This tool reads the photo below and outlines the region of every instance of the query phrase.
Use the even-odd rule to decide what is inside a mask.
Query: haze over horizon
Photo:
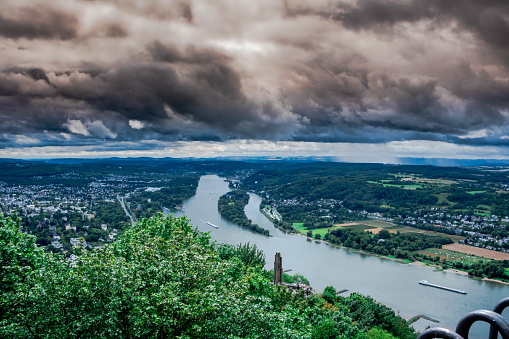
[[[403,157],[466,159],[509,159],[509,3],[504,0],[471,1],[365,0],[198,1],[130,0],[3,0],[0,20],[0,158],[121,157],[328,156],[362,162],[396,162]]]

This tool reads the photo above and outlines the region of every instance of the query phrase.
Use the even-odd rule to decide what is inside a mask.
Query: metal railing
[[[498,302],[493,311],[485,310],[480,310],[468,313],[457,324],[455,331],[448,329],[439,327],[427,329],[420,334],[417,339],[443,338],[448,339],[468,339],[469,332],[471,327],[475,322],[480,321],[487,322],[490,326],[489,339],[497,339],[499,333],[503,339],[509,339],[509,323],[501,314],[504,309],[509,306],[509,298],[505,298]]]

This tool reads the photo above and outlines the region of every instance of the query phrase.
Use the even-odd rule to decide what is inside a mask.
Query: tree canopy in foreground
[[[250,246],[239,247],[229,255],[219,253],[208,235],[194,230],[186,218],[167,218],[159,215],[141,221],[124,233],[117,242],[100,249],[78,253],[75,260],[65,259],[62,255],[45,252],[36,246],[35,237],[18,232],[18,222],[0,216],[0,337],[17,338],[360,338],[390,338],[394,336],[413,338],[416,334],[391,310],[361,295],[323,299],[318,296],[305,297],[303,293],[294,293],[283,288],[274,286],[261,266],[262,260],[256,260],[251,264],[234,254],[254,251]],[[364,311],[372,321],[361,321]]]

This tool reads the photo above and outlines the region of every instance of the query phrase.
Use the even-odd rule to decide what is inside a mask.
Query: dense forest
[[[333,199],[341,202],[344,208],[354,210],[365,210],[369,212],[383,212],[388,209],[382,205],[388,205],[393,208],[400,209],[420,208],[436,204],[438,200],[437,196],[431,195],[427,192],[418,190],[407,190],[396,187],[386,187],[368,182],[369,178],[382,175],[378,172],[373,173],[369,172],[362,175],[358,173],[340,176],[314,177],[309,178],[308,175],[303,174],[303,178],[287,182],[292,177],[282,173],[277,181],[272,174],[268,180],[262,173],[258,173],[245,180],[246,187],[268,192],[273,199],[295,199],[299,201],[316,201],[322,199]]]
[[[227,193],[219,198],[218,203],[218,210],[222,217],[227,220],[240,226],[261,234],[269,235],[269,231],[257,225],[252,223],[251,219],[248,219],[244,211],[245,206],[249,203],[249,195],[244,191],[240,190],[236,190]]]
[[[407,210],[422,209],[431,206],[438,206],[438,194],[447,192],[449,201],[441,206],[448,206],[455,203],[454,209],[475,209],[477,205],[485,204],[494,207],[494,211],[501,215],[509,215],[509,194],[500,194],[500,188],[507,180],[507,176],[502,173],[483,171],[476,169],[431,167],[432,166],[399,166],[377,165],[341,164],[332,165],[326,164],[320,167],[318,163],[292,171],[273,169],[261,170],[243,180],[244,188],[269,194],[272,200],[293,199],[300,201],[316,201],[322,199],[333,199],[341,202],[345,208],[353,210],[365,210],[371,212],[385,212],[392,210],[394,214],[403,213]],[[410,182],[397,180],[397,176],[406,176],[425,175],[427,179],[453,180],[454,184],[444,185],[430,183],[417,185],[411,189],[404,189]],[[477,194],[470,194],[474,190],[479,190]]]
[[[253,245],[215,247],[209,236],[194,229],[185,218],[166,218],[161,215],[148,219],[143,219],[119,237],[118,241],[95,250],[83,250],[71,261],[58,254],[48,253],[36,246],[35,237],[18,231],[19,222],[0,216],[0,337],[5,338],[257,338],[329,338],[390,339],[395,337],[413,339],[416,335],[404,320],[387,307],[367,297],[355,293],[345,298],[336,296],[332,287],[327,288],[322,295],[306,296],[272,284],[269,272],[263,269],[265,262],[263,255]]]

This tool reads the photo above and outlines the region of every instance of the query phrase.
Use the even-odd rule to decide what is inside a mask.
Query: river
[[[437,271],[433,268],[416,266],[374,256],[354,252],[347,249],[333,247],[321,242],[311,241],[303,236],[287,234],[277,229],[273,225],[259,210],[261,199],[258,195],[250,193],[250,200],[245,210],[247,215],[253,222],[270,231],[271,237],[264,236],[239,227],[223,219],[217,209],[217,201],[219,197],[229,191],[228,184],[224,179],[214,175],[201,176],[196,195],[184,203],[182,211],[200,231],[210,232],[211,238],[219,243],[235,244],[249,242],[256,244],[266,255],[267,268],[273,268],[275,252],[280,252],[283,259],[283,270],[291,269],[290,274],[298,273],[304,275],[316,291],[321,292],[328,284],[339,290],[348,289],[347,293],[356,292],[371,296],[376,300],[394,309],[405,319],[421,314],[439,320],[439,324],[423,319],[419,320],[412,326],[420,332],[428,326],[438,326],[455,329],[458,320],[471,311],[482,309],[491,310],[499,300],[509,296],[509,285],[493,282],[473,279],[459,274]],[[476,322],[471,330],[471,338],[487,337],[488,324]],[[431,283],[467,291],[466,295],[419,285],[419,280],[426,280]],[[208,221],[220,227],[216,229],[206,224]],[[509,311],[505,311],[506,318]]]

